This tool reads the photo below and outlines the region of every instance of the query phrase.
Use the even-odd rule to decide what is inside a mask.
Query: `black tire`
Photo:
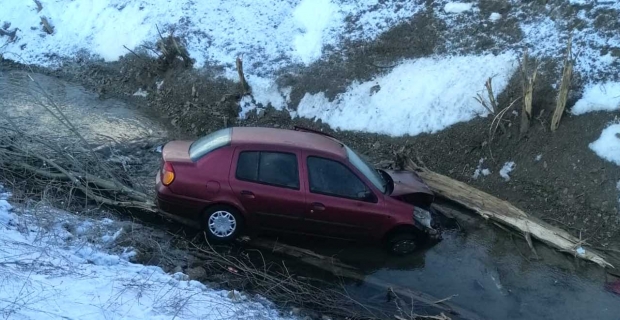
[[[415,251],[419,248],[420,242],[418,235],[412,231],[400,231],[393,234],[388,237],[385,244],[386,248],[389,253],[394,255],[401,256],[409,254]]]
[[[243,224],[242,217],[236,209],[232,207],[224,205],[216,205],[211,207],[210,207],[205,211],[204,220],[204,227],[208,240],[215,243],[228,243],[233,241],[240,235]],[[233,224],[232,230],[228,230],[226,227],[227,224]]]

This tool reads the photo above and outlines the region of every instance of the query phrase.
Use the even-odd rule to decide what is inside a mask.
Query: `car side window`
[[[310,192],[362,200],[364,194],[368,193],[369,191],[365,184],[346,166],[339,162],[323,158],[315,157],[308,157],[307,162],[309,176]]]
[[[299,175],[297,158],[295,154],[290,153],[258,151],[245,151],[240,153],[237,165],[236,174],[237,179],[242,180],[295,189],[299,189]]]

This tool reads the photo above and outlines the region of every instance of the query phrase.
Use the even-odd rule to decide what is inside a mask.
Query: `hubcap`
[[[236,220],[234,216],[230,213],[226,211],[217,211],[209,217],[208,226],[210,231],[214,236],[222,238],[227,237],[233,234],[236,228]]]
[[[408,253],[409,253],[415,250],[416,246],[415,242],[412,240],[402,240],[395,243],[394,242],[393,250],[394,252],[403,254]]]

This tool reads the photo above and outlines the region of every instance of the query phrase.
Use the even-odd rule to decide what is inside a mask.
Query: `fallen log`
[[[500,199],[466,184],[417,165],[410,159],[405,169],[416,172],[438,196],[457,203],[475,212],[484,218],[492,220],[511,227],[522,232],[526,239],[531,236],[561,251],[566,252],[585,260],[593,262],[604,268],[615,268],[604,255],[586,246],[586,242],[573,236],[567,232],[530,215],[506,201]]]

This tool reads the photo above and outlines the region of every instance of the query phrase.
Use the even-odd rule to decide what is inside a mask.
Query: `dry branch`
[[[490,219],[511,227],[535,238],[561,251],[572,254],[579,258],[593,262],[603,267],[614,267],[605,256],[589,248],[585,250],[585,254],[579,254],[577,249],[581,247],[586,248],[586,243],[557,227],[548,224],[528,214],[507,202],[461,182],[419,166],[410,160],[406,170],[416,171],[437,195],[457,203],[472,210],[486,219]]]
[[[567,48],[567,52],[565,57],[561,81],[555,109],[552,119],[551,124],[551,131],[554,132],[558,128],[563,114],[566,106],[572,76],[573,68],[573,60],[571,48],[572,44],[572,37],[569,37]]]
[[[41,19],[41,23],[43,26],[44,31],[50,35],[54,33],[54,27],[49,23],[48,19],[44,16],[43,16],[39,19]]]
[[[243,62],[241,57],[237,57],[236,60],[236,67],[238,72],[242,95],[246,95],[246,94],[250,93],[250,88],[245,78],[243,68]]]
[[[34,0],[35,4],[37,8],[37,13],[39,13],[43,8],[43,7],[40,1],[38,0]]]

